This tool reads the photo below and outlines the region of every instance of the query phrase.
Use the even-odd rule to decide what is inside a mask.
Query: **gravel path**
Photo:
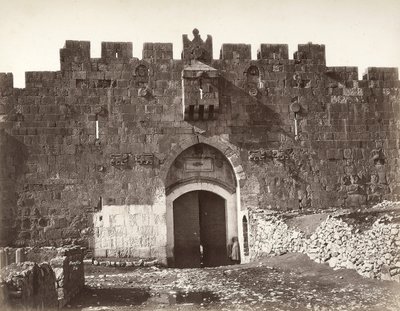
[[[256,263],[242,265],[200,269],[194,269],[122,268],[88,266],[86,270],[86,290],[66,308],[77,310],[197,310],[201,309],[210,310],[374,310],[378,311],[389,310],[400,310],[400,284],[394,282],[365,279],[352,270],[334,270],[325,265],[315,263],[302,254],[288,254],[278,257],[268,258]]]

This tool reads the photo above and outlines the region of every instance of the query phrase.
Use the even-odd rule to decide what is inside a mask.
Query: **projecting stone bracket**
[[[185,67],[182,73],[182,86],[183,108],[184,120],[188,121],[209,120],[214,120],[219,110],[219,74],[218,70],[199,61],[193,60],[190,65]]]

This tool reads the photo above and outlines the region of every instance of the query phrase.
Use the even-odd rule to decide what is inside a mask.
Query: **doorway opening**
[[[201,190],[197,190],[184,193],[173,201],[174,247],[174,257],[175,267],[180,268],[187,268],[210,267],[225,265],[230,263],[227,251],[226,212],[226,200],[213,192]]]

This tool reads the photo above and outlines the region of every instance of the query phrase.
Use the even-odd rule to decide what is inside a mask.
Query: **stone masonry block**
[[[318,63],[323,64],[325,64],[325,45],[321,45],[309,43],[307,44],[299,44],[298,47],[298,51],[294,53],[294,59],[301,60],[307,60],[305,59],[313,60]]]
[[[142,58],[145,59],[151,59],[154,61],[160,60],[173,59],[173,44],[171,43],[151,43],[147,42],[143,44]]]
[[[257,59],[288,59],[288,45],[286,44],[261,44],[261,45],[257,53]]]
[[[363,77],[364,80],[387,80],[385,81],[399,80],[398,75],[398,68],[390,67],[369,67]]]
[[[251,59],[251,45],[245,44],[223,44],[220,53],[220,59],[229,60],[234,60],[232,59],[241,60],[247,60]]]

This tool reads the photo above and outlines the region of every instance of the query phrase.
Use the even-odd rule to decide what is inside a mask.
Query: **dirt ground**
[[[400,310],[400,284],[393,282],[368,279],[362,277],[352,270],[333,270],[329,266],[315,263],[302,254],[287,254],[282,256],[264,259],[259,262],[241,265],[199,269],[172,269],[151,267],[147,268],[117,268],[86,265],[86,289],[66,308],[72,310],[179,310],[316,310]]]

